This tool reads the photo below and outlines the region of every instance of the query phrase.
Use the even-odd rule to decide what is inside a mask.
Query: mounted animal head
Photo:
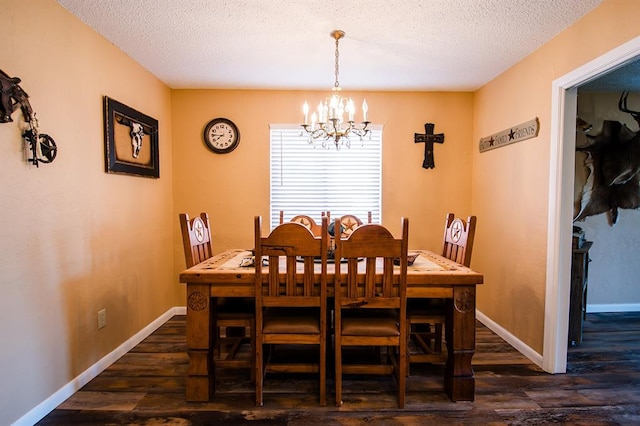
[[[605,120],[600,133],[594,136],[586,135],[591,144],[576,151],[584,151],[587,155],[585,165],[589,171],[589,175],[583,189],[580,207],[580,211],[574,220],[584,220],[586,217],[602,213],[608,213],[610,225],[615,224],[618,216],[618,208],[631,209],[640,208],[640,132],[634,132],[624,124],[617,121]],[[639,125],[640,123],[640,112],[628,109],[627,104],[628,92],[624,91],[621,96],[618,103],[619,110],[630,114]]]
[[[14,121],[11,117],[12,113],[16,110],[18,105],[20,105],[23,115],[25,121],[29,123],[32,119],[34,114],[29,101],[27,93],[19,86],[21,79],[17,77],[9,77],[4,71],[0,70],[0,123],[5,123]]]

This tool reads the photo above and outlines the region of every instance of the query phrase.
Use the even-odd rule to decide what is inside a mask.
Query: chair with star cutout
[[[335,399],[337,407],[343,404],[343,374],[370,375],[391,375],[396,379],[398,406],[403,409],[405,403],[407,331],[406,319],[406,300],[408,252],[408,219],[402,218],[402,238],[396,238],[381,224],[364,224],[355,229],[348,237],[336,239],[336,251],[334,295],[335,315],[334,335],[335,357]],[[394,266],[395,260],[399,258],[399,267]],[[341,272],[343,261],[347,271]],[[336,222],[336,230],[340,225],[339,218]],[[364,355],[354,357],[354,352]],[[376,352],[369,348],[383,349]],[[353,387],[350,392],[359,392]]]
[[[253,298],[216,298],[211,312],[215,322],[214,349],[214,358],[215,366],[221,368],[227,368],[248,369],[251,379],[254,380],[255,338],[255,311]],[[208,214],[204,212],[190,220],[188,214],[183,213],[179,214],[186,263],[187,269],[213,256],[210,222]]]
[[[307,227],[298,222],[287,222],[279,225],[266,236],[262,234],[262,218],[256,215],[254,224],[255,232],[255,257],[268,259],[268,270],[265,274],[261,265],[255,264],[256,333],[255,390],[256,406],[263,406],[264,381],[266,373],[294,373],[317,374],[319,401],[320,406],[326,405],[327,291],[327,261],[328,219],[323,217],[319,236],[315,236]],[[312,353],[298,356],[308,352]]]
[[[410,364],[441,362],[446,361],[446,351],[443,351],[443,327],[445,323],[445,299],[409,299],[407,305],[407,311],[408,333],[410,341],[409,347],[415,346],[415,350],[408,350],[408,365],[407,372],[410,372]],[[441,255],[466,267],[470,266],[477,219],[476,216],[469,216],[466,221],[460,218],[456,218],[453,213],[448,213],[446,217],[442,251]]]

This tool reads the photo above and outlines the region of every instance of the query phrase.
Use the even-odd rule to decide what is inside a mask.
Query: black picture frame
[[[107,96],[104,96],[104,124],[105,146],[105,171],[109,173],[122,174],[153,178],[159,178],[158,122],[157,120]]]

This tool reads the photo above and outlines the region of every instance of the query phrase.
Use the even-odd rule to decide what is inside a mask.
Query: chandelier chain
[[[339,87],[339,78],[338,80],[339,72],[339,37],[336,37],[335,43],[336,47],[335,52],[335,81],[334,86],[337,90]]]

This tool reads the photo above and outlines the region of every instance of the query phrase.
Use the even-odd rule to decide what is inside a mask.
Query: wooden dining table
[[[447,351],[447,360],[444,371],[444,390],[452,401],[474,401],[475,381],[471,363],[475,350],[475,329],[476,285],[484,283],[482,274],[427,250],[410,250],[410,254],[418,254],[412,265],[408,267],[407,280],[407,298],[447,298],[445,332]],[[210,401],[215,391],[215,364],[213,356],[213,332],[215,325],[212,307],[217,297],[255,297],[255,268],[251,263],[252,251],[241,249],[230,249],[214,256],[180,273],[180,282],[186,284],[187,319],[186,339],[189,362],[186,385],[186,401]],[[335,275],[334,266],[329,263],[328,278],[329,297],[333,294]]]

